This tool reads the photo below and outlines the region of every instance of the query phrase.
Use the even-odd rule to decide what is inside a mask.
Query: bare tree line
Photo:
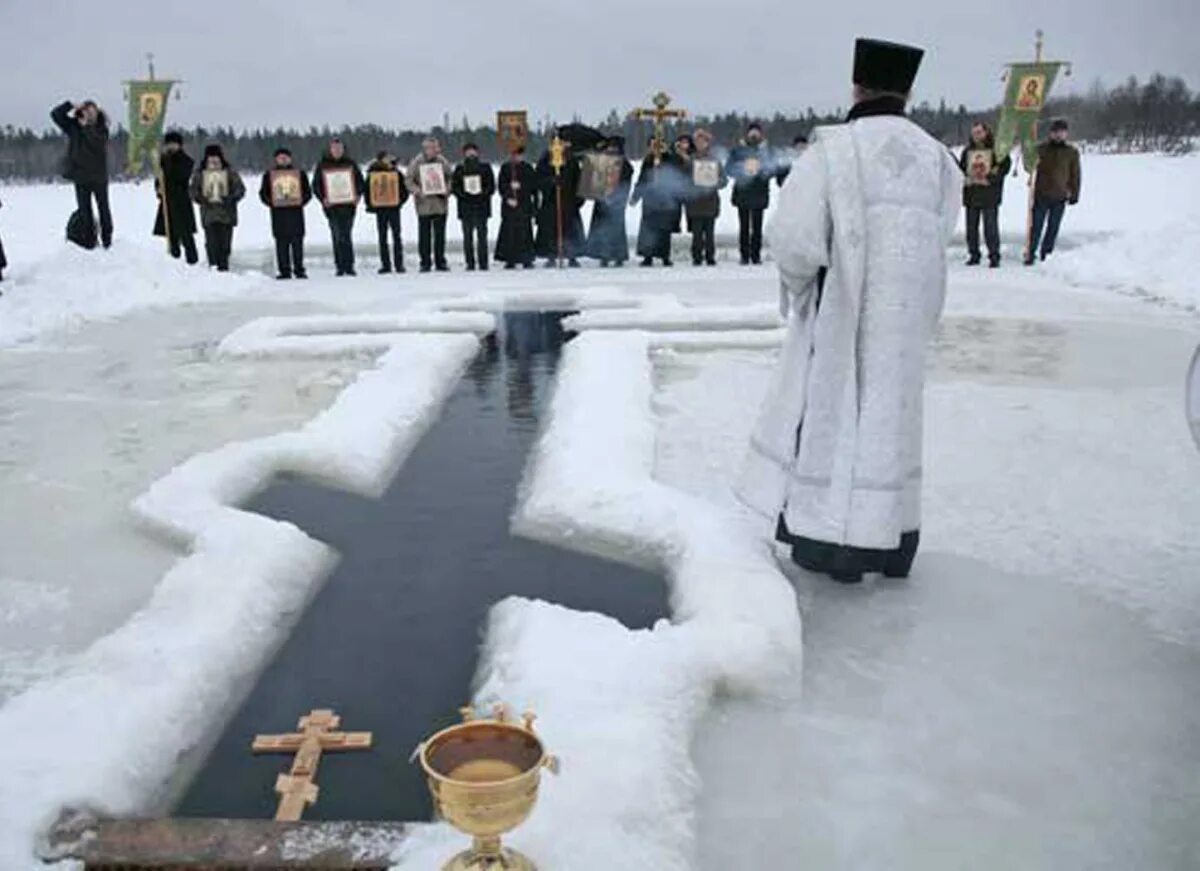
[[[1085,94],[1051,99],[1043,113],[1046,118],[1062,116],[1070,119],[1073,137],[1112,151],[1156,151],[1179,153],[1190,150],[1193,138],[1200,136],[1200,94],[1194,93],[1181,78],[1156,74],[1143,83],[1132,77],[1113,88],[1095,82]],[[406,158],[418,152],[423,136],[438,135],[452,156],[468,141],[477,143],[490,160],[501,157],[493,125],[473,125],[465,116],[458,125],[436,127],[429,131],[387,129],[376,125],[290,129],[193,128],[181,130],[194,152],[210,140],[222,143],[232,163],[247,172],[268,166],[274,149],[281,144],[291,147],[300,166],[313,166],[331,137],[339,136],[358,160],[365,160],[384,149]],[[35,130],[8,125],[0,129],[0,178],[8,180],[45,181],[58,178],[64,138],[53,129]],[[952,145],[964,142],[971,124],[977,119],[996,121],[999,106],[973,111],[962,105],[951,107],[944,100],[937,105],[921,103],[911,108],[911,118],[940,140]],[[760,118],[770,142],[785,146],[817,125],[838,121],[842,110],[819,115],[811,107],[804,112]],[[700,126],[710,128],[719,144],[736,144],[752,117],[743,113],[731,112],[715,116],[702,116],[669,128],[671,135]],[[596,125],[606,132],[625,135],[629,154],[638,158],[648,149],[649,125],[627,119],[614,110]],[[125,165],[126,131],[117,127],[110,141],[110,165],[119,178]],[[551,131],[546,121],[530,132],[529,153],[540,154]]]

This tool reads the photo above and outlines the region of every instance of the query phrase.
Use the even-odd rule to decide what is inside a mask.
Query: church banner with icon
[[[147,157],[153,158],[163,133],[168,100],[172,87],[177,83],[172,80],[151,80],[128,81],[128,126],[127,173],[134,176],[141,170]]]
[[[1017,145],[1021,148],[1023,164],[1027,171],[1032,171],[1037,162],[1037,123],[1063,62],[1031,62],[1010,65],[1005,98],[996,136],[996,152],[1000,155],[1008,155]]]

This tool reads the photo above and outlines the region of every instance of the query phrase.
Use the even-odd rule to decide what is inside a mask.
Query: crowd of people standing
[[[768,145],[761,124],[749,123],[741,140],[728,149],[718,147],[706,128],[678,136],[671,145],[655,140],[636,173],[619,134],[578,149],[568,140],[562,166],[554,167],[549,149],[533,164],[518,147],[496,172],[473,143],[466,144],[456,165],[447,160],[436,137],[424,140],[421,152],[405,165],[391,152],[380,151],[364,172],[341,140],[333,137],[311,173],[295,165],[290,149],[280,146],[262,176],[258,199],[269,210],[279,279],[305,278],[306,207],[315,197],[328,223],[337,276],[355,276],[353,229],[360,203],[377,221],[379,273],[406,273],[401,212],[411,198],[417,217],[420,272],[447,271],[446,228],[453,199],[461,226],[466,270],[487,270],[493,258],[508,270],[537,264],[579,266],[581,256],[595,259],[601,267],[619,267],[631,259],[625,210],[641,205],[640,225],[632,248],[642,266],[672,266],[673,237],[685,230],[690,234],[693,265],[716,265],[716,228],[724,190],[732,184],[731,201],[738,214],[738,260],[747,265],[762,263],[764,216],[770,204],[772,186],[782,187],[808,140],[798,135],[787,149]],[[173,130],[164,135],[156,180],[159,204],[153,233],[166,237],[171,255],[192,264],[200,262],[194,234],[202,229],[207,264],[227,272],[245,184],[218,144],[206,144],[199,166],[186,151],[182,136]],[[68,139],[62,174],[74,185],[76,208],[67,225],[67,238],[84,247],[111,246],[114,229],[108,194],[108,118],[93,100],[76,105],[67,100],[50,113]],[[960,154],[969,266],[981,264],[985,246],[990,267],[998,267],[1002,256],[998,216],[1011,159],[995,151],[995,137],[987,124],[978,122]],[[1053,121],[1048,138],[1041,145],[1025,255],[1027,266],[1053,253],[1065,210],[1080,200],[1080,153],[1069,141],[1066,121]],[[602,191],[588,194],[594,205],[587,230],[582,219],[585,152],[605,154],[613,166]],[[500,223],[493,250],[490,223],[498,194]],[[0,279],[6,265],[0,246]]]

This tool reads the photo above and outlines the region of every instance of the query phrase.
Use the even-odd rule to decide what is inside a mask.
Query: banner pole
[[[161,211],[163,218],[164,235],[168,252],[171,252],[171,228],[165,181],[161,166],[161,156],[156,148],[151,153],[151,164],[158,187]]]

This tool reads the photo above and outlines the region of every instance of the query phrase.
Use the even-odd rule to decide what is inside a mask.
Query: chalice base
[[[519,852],[506,847],[500,850],[498,854],[493,853],[489,855],[482,854],[473,849],[467,850],[459,854],[444,865],[442,871],[537,871],[537,867],[530,859]]]

